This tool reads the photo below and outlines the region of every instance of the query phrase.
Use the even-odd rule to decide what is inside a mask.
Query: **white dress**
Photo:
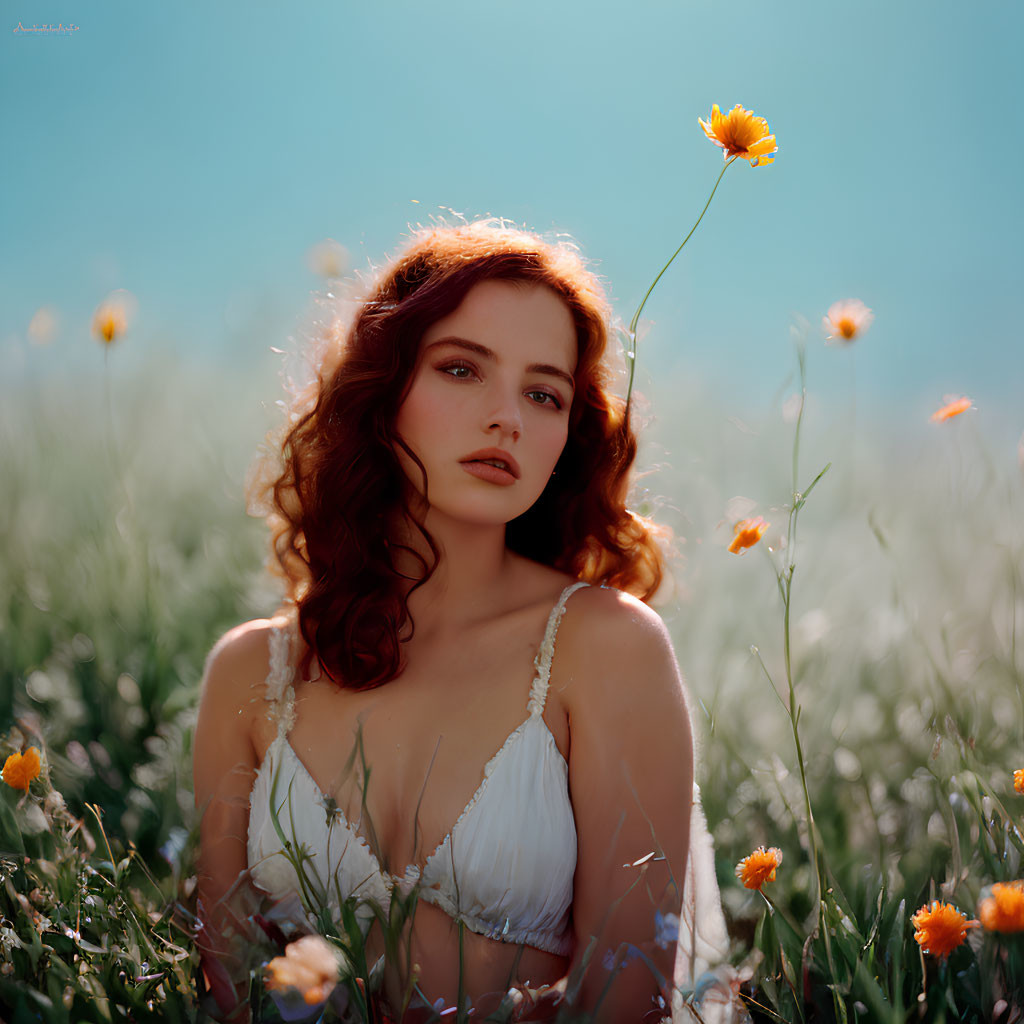
[[[479,787],[447,835],[423,864],[409,864],[401,875],[384,868],[359,830],[317,785],[287,739],[295,718],[290,636],[295,624],[272,630],[266,697],[279,729],[259,768],[250,796],[248,862],[253,883],[275,900],[275,920],[304,932],[315,929],[316,910],[323,907],[336,916],[340,899],[365,898],[355,911],[365,934],[374,918],[370,902],[387,909],[395,887],[406,893],[419,882],[419,897],[436,905],[475,933],[564,955],[571,951],[570,913],[577,838],[568,787],[568,768],[543,718],[557,631],[568,597],[587,583],[575,583],[564,589],[551,613],[535,662],[536,673],[526,705],[527,716],[484,767]],[[729,945],[715,876],[713,850],[695,784],[688,860],[681,913],[660,918],[659,941],[676,943],[672,1024],[740,1022],[746,1017],[734,991],[735,973],[727,964]],[[304,850],[301,880],[282,839]]]

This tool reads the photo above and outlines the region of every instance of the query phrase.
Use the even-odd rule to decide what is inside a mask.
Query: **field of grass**
[[[658,608],[670,626],[691,696],[699,742],[698,779],[717,849],[718,873],[745,996],[755,1019],[793,1021],[1018,1021],[1024,1019],[1024,910],[1019,934],[972,927],[947,958],[923,954],[910,917],[934,898],[975,919],[991,885],[1021,878],[1023,796],[1014,792],[1013,770],[1024,766],[1024,514],[1017,446],[994,442],[983,407],[936,425],[890,412],[884,425],[815,398],[813,349],[794,488],[797,380],[739,418],[677,381],[658,383],[637,500],[675,528],[678,545],[674,590]],[[167,364],[117,372],[108,377],[36,383],[6,396],[0,408],[0,733],[10,730],[2,754],[37,744],[67,810],[40,795],[31,806],[4,786],[0,823],[0,1019],[23,1020],[196,1020],[190,928],[190,737],[204,655],[226,627],[274,609],[277,593],[265,574],[263,525],[245,515],[242,495],[245,466],[274,413],[273,373],[209,373]],[[783,851],[777,878],[756,892],[734,878],[735,863],[761,845]],[[726,551],[734,521],[757,514],[771,522],[761,542],[739,556]],[[831,462],[790,530],[793,499]]]

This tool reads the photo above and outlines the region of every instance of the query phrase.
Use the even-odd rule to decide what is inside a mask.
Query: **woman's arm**
[[[580,965],[591,942],[596,940],[575,1007],[596,1014],[594,1021],[626,1024],[646,1018],[660,993],[669,1001],[676,941],[656,942],[656,915],[679,914],[688,852],[693,783],[693,751],[687,700],[667,629],[658,615],[644,604],[620,592],[596,589],[579,594],[589,600],[578,608],[571,656],[572,674],[563,693],[570,715],[570,786],[578,836],[578,859],[574,882],[573,917],[577,946],[569,974]],[[663,988],[636,950],[648,956],[666,981]],[[624,955],[623,967],[611,972],[605,964]],[[663,1012],[646,1019],[659,1020]]]
[[[202,967],[208,986],[224,1014],[239,1006],[238,1012],[226,1019],[236,1022],[248,1021],[248,977],[239,941],[245,933],[245,899],[249,798],[258,760],[251,740],[253,715],[262,702],[256,698],[268,671],[267,624],[253,621],[228,632],[214,647],[206,662],[194,741],[193,764],[196,807],[201,816],[198,873],[199,916],[202,926],[199,942]]]

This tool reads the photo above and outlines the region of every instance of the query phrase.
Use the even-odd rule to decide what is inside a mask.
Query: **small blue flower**
[[[666,949],[676,944],[678,940],[680,921],[679,916],[671,913],[664,916],[660,911],[656,911],[655,916],[656,933],[655,941],[659,948]]]
[[[627,951],[621,962],[620,967],[628,963],[641,957],[641,951],[631,944],[625,944],[627,947]],[[602,963],[605,970],[612,971],[615,967],[615,955],[611,949],[607,949],[604,955]]]

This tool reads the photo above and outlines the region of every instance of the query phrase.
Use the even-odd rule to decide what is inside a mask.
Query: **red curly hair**
[[[396,415],[411,384],[422,336],[430,325],[455,310],[472,287],[488,278],[546,285],[564,300],[573,317],[579,349],[566,445],[547,486],[531,509],[506,525],[506,545],[510,550],[588,582],[608,584],[648,601],[662,580],[664,565],[658,539],[668,531],[626,508],[629,474],[638,448],[624,401],[610,393],[611,374],[606,357],[611,315],[601,286],[572,247],[487,220],[466,224],[421,229],[369,289],[348,329],[330,328],[315,382],[294,404],[270,454],[258,464],[252,492],[268,506],[273,565],[286,582],[286,602],[297,606],[299,629],[308,646],[300,669],[307,674],[314,656],[337,685],[361,691],[385,683],[402,672],[402,631],[413,628],[407,596],[429,578],[438,564],[439,550],[412,508],[396,445],[415,457],[395,432]],[[388,534],[396,514],[414,524],[431,552],[432,562],[417,554],[422,571],[412,579],[395,568],[396,539]]]

